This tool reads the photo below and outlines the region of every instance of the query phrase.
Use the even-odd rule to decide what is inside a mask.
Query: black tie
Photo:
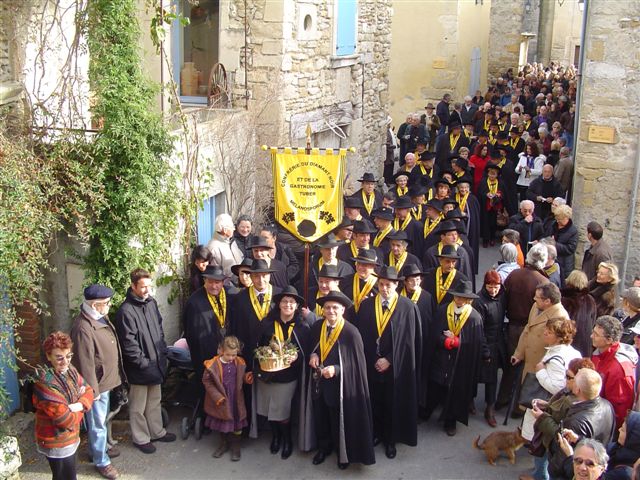
[[[327,336],[328,339],[334,327],[327,325],[326,331],[328,332],[326,334]]]
[[[388,301],[386,301],[386,300],[382,302],[383,311],[385,312],[389,310]]]
[[[258,295],[258,299],[260,304],[262,304],[264,300],[264,296],[266,296],[262,293],[261,293],[259,294]]]

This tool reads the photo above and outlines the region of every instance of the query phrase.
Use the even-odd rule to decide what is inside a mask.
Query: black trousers
[[[443,418],[445,427],[454,426],[456,422],[455,418],[447,411],[446,401],[448,393],[448,387],[433,381],[429,381],[427,403],[426,410],[427,416],[431,416],[434,410],[440,405],[442,405],[444,410],[442,418]]]
[[[53,476],[52,477],[53,480],[76,480],[76,452],[72,455],[64,458],[51,458],[47,457]]]
[[[496,401],[497,391],[497,384],[496,382],[493,382],[489,383],[485,383],[485,402],[487,406],[492,405],[494,405]]]
[[[518,326],[509,324],[507,327],[507,361],[504,366],[497,399],[497,403],[503,405],[507,405],[511,400],[514,383],[516,382],[516,375],[517,371],[516,367],[512,366],[510,362],[511,357],[515,351],[521,334],[524,329],[524,326]]]
[[[318,449],[329,455],[334,449],[339,447],[339,407],[329,407],[320,394],[320,398],[313,400],[314,415],[315,419],[316,437],[318,445]]]
[[[393,392],[392,371],[382,375],[377,374],[370,381],[369,385],[373,422],[373,430],[374,436],[378,438],[386,445],[395,443],[392,432],[392,413],[394,409],[393,400]]]

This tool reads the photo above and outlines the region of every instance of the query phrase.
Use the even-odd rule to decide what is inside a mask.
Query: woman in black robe
[[[443,409],[440,417],[444,422],[444,429],[448,436],[454,436],[456,432],[456,421],[468,425],[469,406],[474,394],[480,371],[481,361],[490,357],[485,341],[481,316],[471,305],[472,300],[479,297],[473,293],[471,281],[460,282],[458,289],[448,291],[453,297],[453,301],[438,308],[434,317],[433,327],[430,332],[432,355],[429,368],[428,401],[426,414],[428,418],[439,404]]]
[[[458,203],[459,210],[463,215],[462,221],[466,227],[466,234],[473,253],[472,262],[473,271],[477,275],[479,266],[479,246],[481,233],[480,231],[481,225],[480,204],[477,198],[470,190],[470,182],[458,182],[456,185],[457,192],[455,197]],[[447,219],[453,218],[447,215]]]
[[[495,428],[497,424],[495,417],[495,406],[497,391],[498,369],[504,367],[507,358],[505,338],[503,333],[505,312],[505,297],[500,275],[494,270],[488,270],[485,275],[482,289],[478,294],[478,298],[473,301],[473,308],[482,316],[485,339],[489,353],[489,361],[484,363],[480,372],[479,383],[485,383],[485,400],[486,406],[484,415],[487,422],[491,427]]]
[[[499,166],[491,164],[486,165],[486,174],[480,183],[478,193],[482,205],[481,209],[483,248],[495,245],[495,241],[497,230],[497,219],[498,213],[502,211],[504,205],[505,193],[505,186],[499,176],[501,170]]]

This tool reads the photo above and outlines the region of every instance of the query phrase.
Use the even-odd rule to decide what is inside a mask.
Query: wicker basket
[[[269,372],[274,372],[283,370],[289,368],[292,362],[287,362],[287,356],[278,356],[280,357],[268,358],[259,360],[260,367],[262,371]]]

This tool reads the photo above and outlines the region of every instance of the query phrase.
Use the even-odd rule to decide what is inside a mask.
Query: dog
[[[484,452],[490,465],[495,466],[501,450],[507,455],[511,464],[515,464],[515,452],[528,442],[521,435],[521,429],[518,427],[516,431],[511,432],[503,431],[499,431],[492,433],[485,438],[480,445],[480,436],[477,437],[473,444],[474,448],[485,451]]]

